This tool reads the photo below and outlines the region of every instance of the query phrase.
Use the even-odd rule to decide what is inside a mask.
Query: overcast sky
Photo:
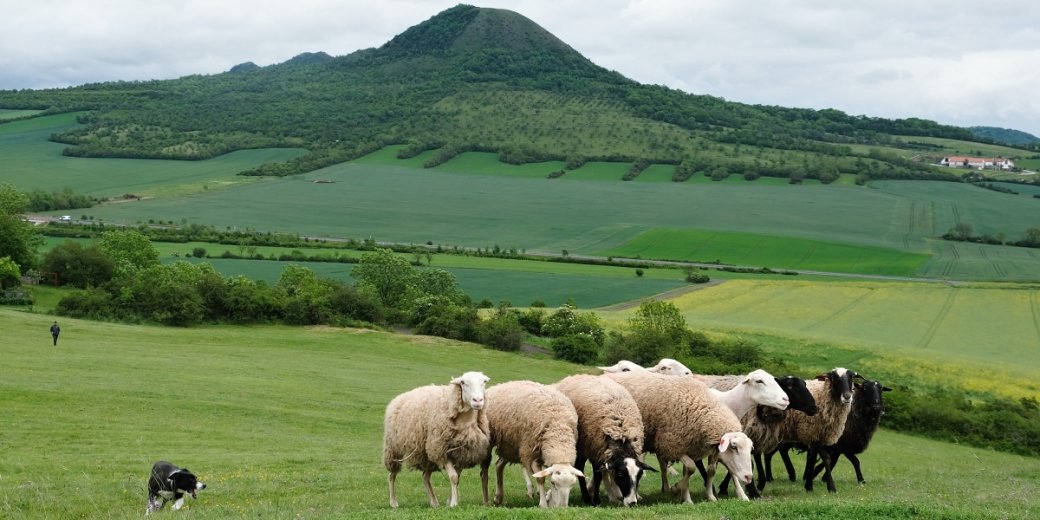
[[[476,5],[512,9],[532,19],[596,63],[635,80],[748,103],[817,108],[836,108],[852,114],[887,117],[920,117],[961,126],[984,125],[1018,129],[1040,136],[1040,1],[1030,0],[581,0],[484,0]],[[335,56],[380,45],[402,31],[457,3],[449,0],[0,0],[0,89],[63,87],[98,81],[158,79],[223,72],[235,64],[252,61],[262,66],[284,61],[302,52],[323,51]]]

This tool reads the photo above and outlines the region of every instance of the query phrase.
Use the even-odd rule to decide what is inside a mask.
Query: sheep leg
[[[672,489],[669,483],[668,470],[670,469],[671,461],[666,461],[659,453],[657,457],[659,464],[662,482],[662,493],[667,493]]]
[[[695,463],[688,455],[683,455],[680,461],[683,466],[683,470],[682,477],[675,487],[679,490],[681,500],[686,503],[693,503],[689,488],[689,480],[692,474],[693,469],[696,467]]]
[[[762,453],[754,453],[754,458],[758,475],[758,485],[756,491],[756,496],[758,491],[764,490],[767,480],[766,475],[766,471],[764,465],[763,457]]]
[[[425,469],[423,472],[423,480],[424,486],[428,496],[429,502],[431,507],[437,507],[439,503],[433,489],[431,481],[432,469]]]
[[[765,454],[764,466],[765,468],[764,475],[765,481],[773,481],[772,466],[772,458],[776,452],[776,449]]]
[[[786,446],[779,449],[780,454],[783,461],[788,474],[788,477],[791,482],[796,482],[797,479],[795,470],[789,454],[790,446]]]
[[[390,507],[394,508],[398,508],[398,503],[396,495],[396,479],[397,473],[392,471],[388,474],[389,497],[390,503]],[[151,503],[149,503],[149,508],[150,510]]]
[[[852,464],[855,470],[857,478],[857,482],[861,484],[865,484],[865,480],[862,474],[860,466],[860,462],[858,458],[855,454],[849,453],[846,456]],[[836,464],[841,455],[840,453],[835,456],[832,467]]]
[[[824,479],[827,484],[828,491],[832,493],[836,492],[836,488],[831,471],[832,467],[832,461],[830,451],[826,449],[821,449],[819,453],[824,465]]]
[[[734,486],[737,495],[740,500],[746,501],[750,500],[748,495],[745,491],[745,486],[743,482],[738,482],[734,478]],[[754,487],[752,484],[750,487]],[[728,471],[731,475],[732,473]],[[729,468],[726,469],[729,470]]]
[[[448,505],[450,507],[456,507],[458,504],[459,495],[458,486],[461,472],[456,470],[451,462],[445,464],[445,470],[448,476],[451,488],[451,494]]]
[[[727,472],[722,481],[718,490],[718,494],[721,496],[725,496],[728,495],[728,485],[732,479],[732,475]]]
[[[489,455],[488,458],[481,462],[480,475],[481,479],[482,497],[484,506],[489,506],[489,469],[491,461],[491,457]]]
[[[803,475],[805,491],[813,491],[813,482],[814,478],[813,473],[817,457],[819,453],[815,445],[810,445],[806,453],[806,467]]]
[[[527,496],[532,499],[534,495],[534,489],[531,480],[530,473],[526,468],[522,467],[521,469],[523,478],[525,482]]]
[[[504,470],[507,462],[500,456],[496,464],[496,489],[494,503],[497,507],[502,504],[504,492],[503,483]]]
[[[538,488],[539,498],[539,508],[548,508],[547,498],[544,483],[546,478],[542,477],[535,479]],[[543,469],[537,462],[532,462],[531,473],[537,473]]]

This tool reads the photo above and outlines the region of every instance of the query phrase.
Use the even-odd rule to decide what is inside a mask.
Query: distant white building
[[[981,157],[959,156],[949,156],[943,158],[939,163],[939,165],[951,167],[971,168],[978,169],[991,169],[1010,170],[1015,167],[1014,163],[1010,159],[1001,157]]]

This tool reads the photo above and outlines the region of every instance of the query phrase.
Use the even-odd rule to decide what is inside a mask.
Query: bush
[[[58,315],[76,318],[102,320],[114,317],[112,301],[110,294],[102,289],[92,288],[83,291],[69,293],[58,302],[55,311]]]
[[[518,314],[510,312],[496,313],[490,318],[482,321],[477,325],[477,338],[479,342],[496,350],[514,352],[519,350],[523,342],[524,330],[518,320]]]
[[[456,304],[446,297],[442,296],[430,296],[417,299],[410,311],[409,320],[416,328],[416,333],[439,336],[451,339],[466,340],[473,340],[476,336],[476,330],[479,319],[475,308]]]
[[[551,347],[553,351],[554,358],[563,360],[575,363],[588,365],[593,363],[597,359],[599,350],[599,344],[596,339],[592,335],[581,333],[577,333],[554,338],[551,343]]]
[[[334,313],[349,318],[375,324],[385,322],[385,312],[382,304],[377,295],[373,291],[344,284],[337,284],[330,295],[329,301]]]
[[[566,304],[547,318],[542,327],[542,334],[553,338],[577,334],[586,334],[592,337],[598,345],[602,345],[605,335],[603,328],[599,324],[598,317],[593,313],[576,313],[573,306]]]
[[[192,249],[192,251],[191,255],[196,258],[202,258],[206,257],[207,253],[206,249],[202,247],[196,247]]]
[[[533,308],[524,312],[514,311],[518,313],[517,320],[521,327],[530,334],[537,335],[541,334],[545,317],[545,312],[537,308]]]

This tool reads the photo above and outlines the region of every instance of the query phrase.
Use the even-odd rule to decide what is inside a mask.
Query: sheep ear
[[[725,436],[724,436],[720,439],[719,450],[720,453],[725,452],[728,448],[730,443],[729,439]]]
[[[822,374],[817,376],[816,376],[815,380],[822,381],[827,381],[829,378],[828,374]]]
[[[887,392],[892,391],[892,389],[888,387],[884,386],[882,386],[881,389],[882,392]]]
[[[548,476],[552,473],[551,468],[546,468],[544,469],[531,475],[534,478],[544,478]]]
[[[658,472],[658,470],[648,465],[641,461],[637,461],[636,463],[637,467],[638,467],[646,471],[657,472]]]
[[[576,477],[586,478],[586,475],[581,471],[573,467],[568,467],[567,466],[566,471],[570,473]]]

